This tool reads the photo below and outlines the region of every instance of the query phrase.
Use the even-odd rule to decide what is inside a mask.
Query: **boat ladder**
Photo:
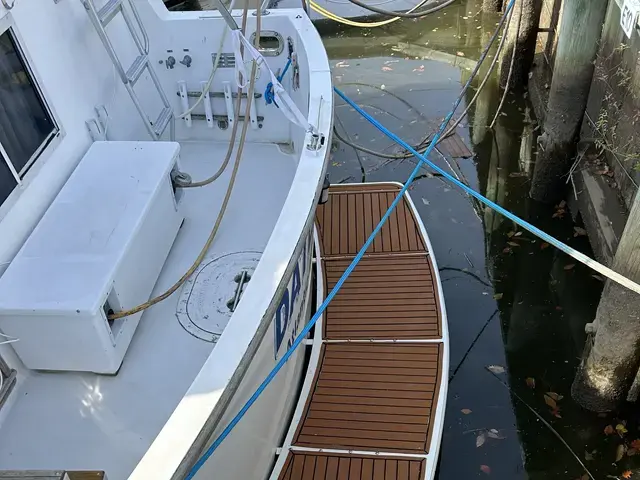
[[[171,141],[175,139],[175,120],[172,108],[155,71],[150,62],[149,55],[149,38],[134,3],[130,0],[110,0],[98,10],[95,6],[93,0],[81,0],[86,9],[91,20],[120,77],[148,131],[153,140],[159,140],[169,124]],[[121,13],[133,40],[137,47],[139,54],[129,68],[125,70],[106,32],[106,27],[118,13]],[[155,121],[151,121],[133,88],[146,70],[163,102],[163,108]],[[142,35],[142,41],[136,30],[136,24]],[[124,3],[129,4],[126,9]]]

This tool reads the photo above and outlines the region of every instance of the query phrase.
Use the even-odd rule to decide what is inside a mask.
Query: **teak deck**
[[[448,341],[446,337],[446,319],[435,261],[430,255],[428,238],[417,218],[408,196],[402,199],[362,259],[333,300],[316,328],[309,368],[299,403],[272,478],[282,480],[414,480],[431,479],[434,475],[442,429],[446,392],[446,370],[448,366]],[[396,183],[331,186],[328,202],[318,208],[317,216],[321,265],[317,272],[324,278],[324,294],[331,290],[401,189]]]

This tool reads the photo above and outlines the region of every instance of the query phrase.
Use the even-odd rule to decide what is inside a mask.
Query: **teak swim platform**
[[[445,413],[448,363],[448,336],[445,310],[437,267],[426,231],[410,198],[407,194],[398,205],[360,262],[335,297],[313,331],[309,364],[301,395],[280,455],[271,478],[281,480],[419,480],[434,478]],[[318,252],[318,302],[333,287],[402,188],[396,183],[333,185],[329,191],[329,201],[317,208]]]

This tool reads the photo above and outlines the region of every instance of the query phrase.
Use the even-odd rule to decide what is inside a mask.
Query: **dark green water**
[[[585,341],[584,324],[592,320],[603,283],[587,269],[527,233],[513,235],[516,229],[512,222],[477,205],[454,186],[425,172],[409,190],[431,237],[442,279],[448,317],[451,350],[448,404],[438,479],[442,480],[475,478],[512,479],[578,479],[585,474],[574,453],[597,479],[616,478],[639,464],[640,455],[615,461],[618,446],[639,437],[634,411],[603,417],[582,410],[570,399],[570,387]],[[499,19],[482,15],[473,1],[420,21],[400,21],[386,27],[367,30],[324,24],[318,25],[330,58],[335,85],[386,126],[413,144],[434,131],[450,107]],[[528,198],[529,179],[535,160],[535,121],[522,94],[510,95],[493,131],[486,128],[497,108],[501,93],[492,79],[457,131],[473,152],[470,158],[431,157],[443,168],[451,170],[484,195],[582,252],[592,255],[586,236],[577,235],[569,212],[554,217],[557,207],[538,204]],[[337,141],[329,172],[332,183],[406,180],[414,166],[413,160],[388,160],[357,151]],[[338,98],[335,109],[337,129],[348,139],[375,150],[398,154],[397,148]],[[625,420],[629,433],[605,435],[605,427]],[[545,401],[545,392],[560,395],[555,413]],[[531,410],[535,410],[569,445],[565,445]],[[490,374],[486,366],[504,367],[504,373]],[[470,91],[464,101],[469,102],[475,92]]]

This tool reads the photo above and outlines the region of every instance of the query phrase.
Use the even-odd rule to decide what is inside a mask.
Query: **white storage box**
[[[148,300],[184,217],[173,191],[170,175],[178,160],[179,144],[172,142],[96,142],[90,148],[21,249],[0,279],[0,328],[3,333],[20,339],[12,345],[27,368],[35,369],[82,371],[101,373],[117,373],[142,313],[108,322],[107,310],[119,311],[134,307]]]

